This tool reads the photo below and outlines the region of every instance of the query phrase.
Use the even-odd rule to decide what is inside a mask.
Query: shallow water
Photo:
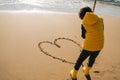
[[[90,6],[92,9],[93,5],[93,1],[95,0],[0,0],[0,10],[3,11],[7,10],[12,11],[18,11],[25,10],[29,11],[33,10],[40,11],[50,11],[65,12],[75,13],[78,12],[81,7],[86,6]],[[101,14],[107,14],[109,15],[120,16],[120,0],[98,0],[97,3],[96,7],[95,12]]]

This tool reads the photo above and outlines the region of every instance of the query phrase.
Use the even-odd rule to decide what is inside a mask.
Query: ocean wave
[[[97,2],[104,4],[112,5],[116,6],[120,6],[120,0],[97,0]],[[95,1],[93,0],[83,0],[86,1]]]
[[[48,11],[67,12],[74,13],[78,12],[81,7],[86,6],[90,6],[92,9],[94,1],[95,0],[0,0],[0,10],[7,10],[14,11],[29,10],[29,11],[32,10],[36,10],[40,11],[43,10]],[[103,13],[115,15],[120,15],[119,12],[120,14],[120,0],[97,0],[96,8],[95,11],[101,14],[102,13],[103,15]],[[115,6],[116,5],[118,6]]]

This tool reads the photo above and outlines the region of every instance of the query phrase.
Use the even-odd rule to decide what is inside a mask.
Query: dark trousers
[[[78,59],[74,67],[76,69],[74,70],[79,70],[80,67],[86,58],[89,57],[88,66],[88,67],[92,67],[94,63],[96,58],[98,55],[100,51],[88,51],[83,49],[79,57],[78,58]]]

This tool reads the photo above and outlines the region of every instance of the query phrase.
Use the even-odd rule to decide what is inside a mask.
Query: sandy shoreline
[[[80,29],[81,20],[78,18],[77,14],[61,13],[15,13],[1,12],[0,15],[0,67],[0,80],[70,80],[69,73],[69,72],[73,66],[74,65],[63,63],[61,62],[53,59],[45,55],[40,51],[38,47],[38,43],[41,41],[49,41],[53,42],[55,38],[64,37],[72,39],[81,44],[82,42],[81,34]],[[93,79],[94,80],[119,80],[120,76],[119,77],[120,71],[120,57],[119,59],[120,54],[119,47],[120,43],[119,28],[120,17],[101,15],[104,19],[105,27],[105,46],[97,60],[95,65],[91,71],[91,75]],[[75,62],[76,59],[79,54],[79,47],[77,46],[73,43],[68,41],[62,40],[57,42],[57,43],[61,45],[61,48],[58,48],[53,45],[45,44],[41,46],[47,51],[53,55],[61,57],[73,62]],[[85,80],[85,79],[81,70],[80,69],[78,77],[78,80]],[[94,73],[94,71],[99,71],[99,73]]]

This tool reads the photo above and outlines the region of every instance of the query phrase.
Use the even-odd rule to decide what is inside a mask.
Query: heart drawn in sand
[[[72,62],[62,58],[60,58],[56,56],[52,55],[48,52],[43,49],[41,45],[41,44],[48,43],[48,44],[56,46],[57,48],[61,48],[62,47],[58,44],[57,43],[58,40],[65,40],[73,42],[75,44],[81,48],[79,49],[82,49],[80,45],[80,44],[73,40],[68,38],[63,38],[65,37],[61,38],[57,38],[53,41],[55,42],[45,41],[39,42],[38,46],[42,53],[43,53],[48,56],[53,58],[54,59],[64,62],[65,63],[74,64],[76,64]]]

